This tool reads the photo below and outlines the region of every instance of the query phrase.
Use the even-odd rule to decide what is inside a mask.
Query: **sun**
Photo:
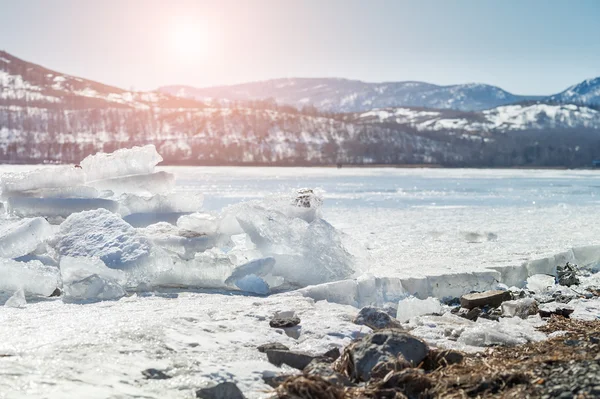
[[[207,33],[204,26],[198,23],[191,21],[178,21],[171,26],[170,44],[169,44],[176,56],[183,61],[197,61],[206,55],[209,41],[208,40]]]

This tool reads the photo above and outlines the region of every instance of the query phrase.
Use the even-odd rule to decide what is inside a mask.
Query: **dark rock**
[[[160,370],[152,368],[150,368],[142,371],[142,375],[148,379],[161,380],[173,378]]]
[[[287,317],[283,317],[275,316],[269,323],[272,328],[287,328],[294,327],[300,324],[301,321],[299,317],[295,316]]]
[[[332,367],[332,364],[328,362],[324,362],[323,359],[315,358],[304,368],[303,373],[306,375],[312,375],[319,376],[330,382],[335,385],[350,386],[351,384],[350,380],[344,375],[335,371]]]
[[[284,382],[291,375],[281,374],[263,374],[262,378],[264,383],[268,385],[273,388],[276,388]]]
[[[340,357],[340,350],[337,348],[333,348],[329,350],[322,355],[324,357],[329,358],[335,361],[336,360]]]
[[[566,318],[570,318],[570,316],[574,311],[574,309],[570,308],[565,308],[556,307],[556,308],[551,310],[545,309],[539,309],[538,311],[539,315],[543,318],[548,318],[552,316],[553,315],[558,315]]]
[[[368,381],[371,376],[371,371],[379,362],[394,362],[400,357],[412,365],[415,366],[421,363],[426,357],[428,352],[428,348],[424,341],[407,333],[400,330],[392,329],[385,329],[370,334],[349,348],[351,359],[352,368],[351,373],[352,378],[359,381]]]
[[[479,293],[474,293],[463,295],[460,300],[461,306],[467,309],[472,309],[477,307],[481,308],[487,306],[495,308],[500,306],[504,302],[512,299],[511,293],[508,291],[493,290],[495,291],[487,291]]]
[[[565,266],[557,266],[557,271],[556,282],[561,285],[567,286],[578,285],[580,284],[580,280],[577,276],[578,272],[578,266],[567,262]]]
[[[57,288],[50,294],[50,297],[58,297],[62,295],[61,289]]]
[[[272,343],[269,343],[258,346],[257,348],[259,352],[264,353],[268,350],[283,350],[288,351],[289,349],[288,347],[280,343],[276,342]]]
[[[315,356],[302,352],[298,352],[285,350],[266,350],[267,357],[269,362],[277,366],[284,364],[302,371],[315,357]]]
[[[400,322],[385,312],[381,310],[374,307],[363,307],[359,312],[353,322],[359,325],[365,325],[369,327],[374,330],[378,330],[386,328],[403,328]]]
[[[243,394],[236,384],[229,382],[223,382],[211,387],[205,388],[200,389],[196,391],[196,398],[207,399],[245,399]]]
[[[387,376],[391,372],[397,372],[411,367],[410,363],[401,357],[397,359],[384,361],[379,363],[375,365],[371,371],[371,379],[382,379]]]

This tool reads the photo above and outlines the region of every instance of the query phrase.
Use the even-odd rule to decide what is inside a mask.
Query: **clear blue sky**
[[[600,76],[600,0],[412,0],[163,0],[0,0],[0,48],[27,60],[64,72],[127,88],[150,89],[169,84],[209,86],[284,77],[341,77],[371,81],[420,80],[440,84],[479,82],[494,84],[517,94],[551,94],[587,78]]]

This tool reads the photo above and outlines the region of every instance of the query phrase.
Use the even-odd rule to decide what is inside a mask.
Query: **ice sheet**
[[[10,197],[7,202],[7,210],[11,215],[19,217],[45,217],[51,219],[60,221],[74,213],[98,209],[104,209],[111,212],[118,212],[119,206],[117,202],[112,200],[97,198],[43,198],[21,197]]]
[[[149,174],[129,176],[112,178],[87,182],[88,185],[98,190],[105,191],[112,191],[114,195],[131,194],[143,195],[164,194],[171,192],[175,186],[175,178],[173,174],[161,171]]]
[[[2,197],[5,199],[11,195],[23,191],[47,188],[62,188],[83,185],[84,179],[83,170],[67,165],[53,167],[52,173],[48,173],[48,169],[38,169],[21,172],[8,172],[0,175],[0,184]]]
[[[4,291],[13,292],[22,289],[28,294],[48,296],[58,287],[61,285],[60,273],[57,268],[50,266],[44,266],[40,261],[20,262],[9,259],[0,258],[0,291]]]

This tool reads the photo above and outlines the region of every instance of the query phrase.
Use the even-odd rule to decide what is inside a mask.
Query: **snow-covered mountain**
[[[4,51],[0,51],[0,104],[39,106],[37,105],[48,106],[52,105],[73,108],[108,107],[124,107],[142,109],[148,109],[152,106],[171,107],[197,107],[198,103],[192,100],[179,98],[158,92],[133,92],[50,70],[38,65],[17,58]]]
[[[575,129],[579,128],[592,129],[600,129],[600,112],[593,108],[571,104],[558,104],[532,103],[501,106],[487,110],[475,112],[462,112],[458,111],[408,108],[390,108],[373,110],[357,114],[356,119],[369,123],[377,122],[384,123],[408,124],[421,131],[453,131],[462,130],[470,132],[499,132],[533,130],[566,129]]]
[[[132,92],[50,70],[0,52],[0,162],[76,162],[97,151],[111,152],[118,148],[151,143],[155,145],[168,163],[187,164],[257,164],[310,165],[340,163],[415,164],[431,163],[452,166],[570,165],[585,166],[600,155],[600,119],[596,108],[570,104],[525,103],[501,106],[479,111],[466,111],[417,107],[387,107],[352,113],[325,113],[310,106],[302,110],[268,101],[237,101],[224,104],[216,102],[207,103],[157,92]],[[378,89],[383,93],[395,90],[424,94],[440,87],[418,83],[405,83],[399,86]],[[332,98],[329,85],[323,98]],[[453,87],[454,93],[460,93],[463,88]],[[280,84],[296,84],[292,79]],[[487,87],[469,87],[472,91]],[[308,87],[314,89],[314,80]]]
[[[564,91],[549,98],[551,100],[562,103],[572,103],[600,105],[600,77],[592,79],[588,79],[578,84],[571,86]]]
[[[353,80],[330,78],[293,78],[289,79],[279,79],[235,85],[206,88],[195,88],[188,86],[169,86],[160,88],[159,91],[181,97],[206,101],[214,99],[232,101],[266,99],[273,99],[280,104],[288,104],[296,107],[313,106],[321,110],[331,112],[358,112],[378,108],[405,106],[445,109],[454,109],[466,111],[480,110],[537,98],[532,96],[517,96],[494,86],[483,84],[467,84],[442,86],[421,82],[403,82],[369,83]]]

